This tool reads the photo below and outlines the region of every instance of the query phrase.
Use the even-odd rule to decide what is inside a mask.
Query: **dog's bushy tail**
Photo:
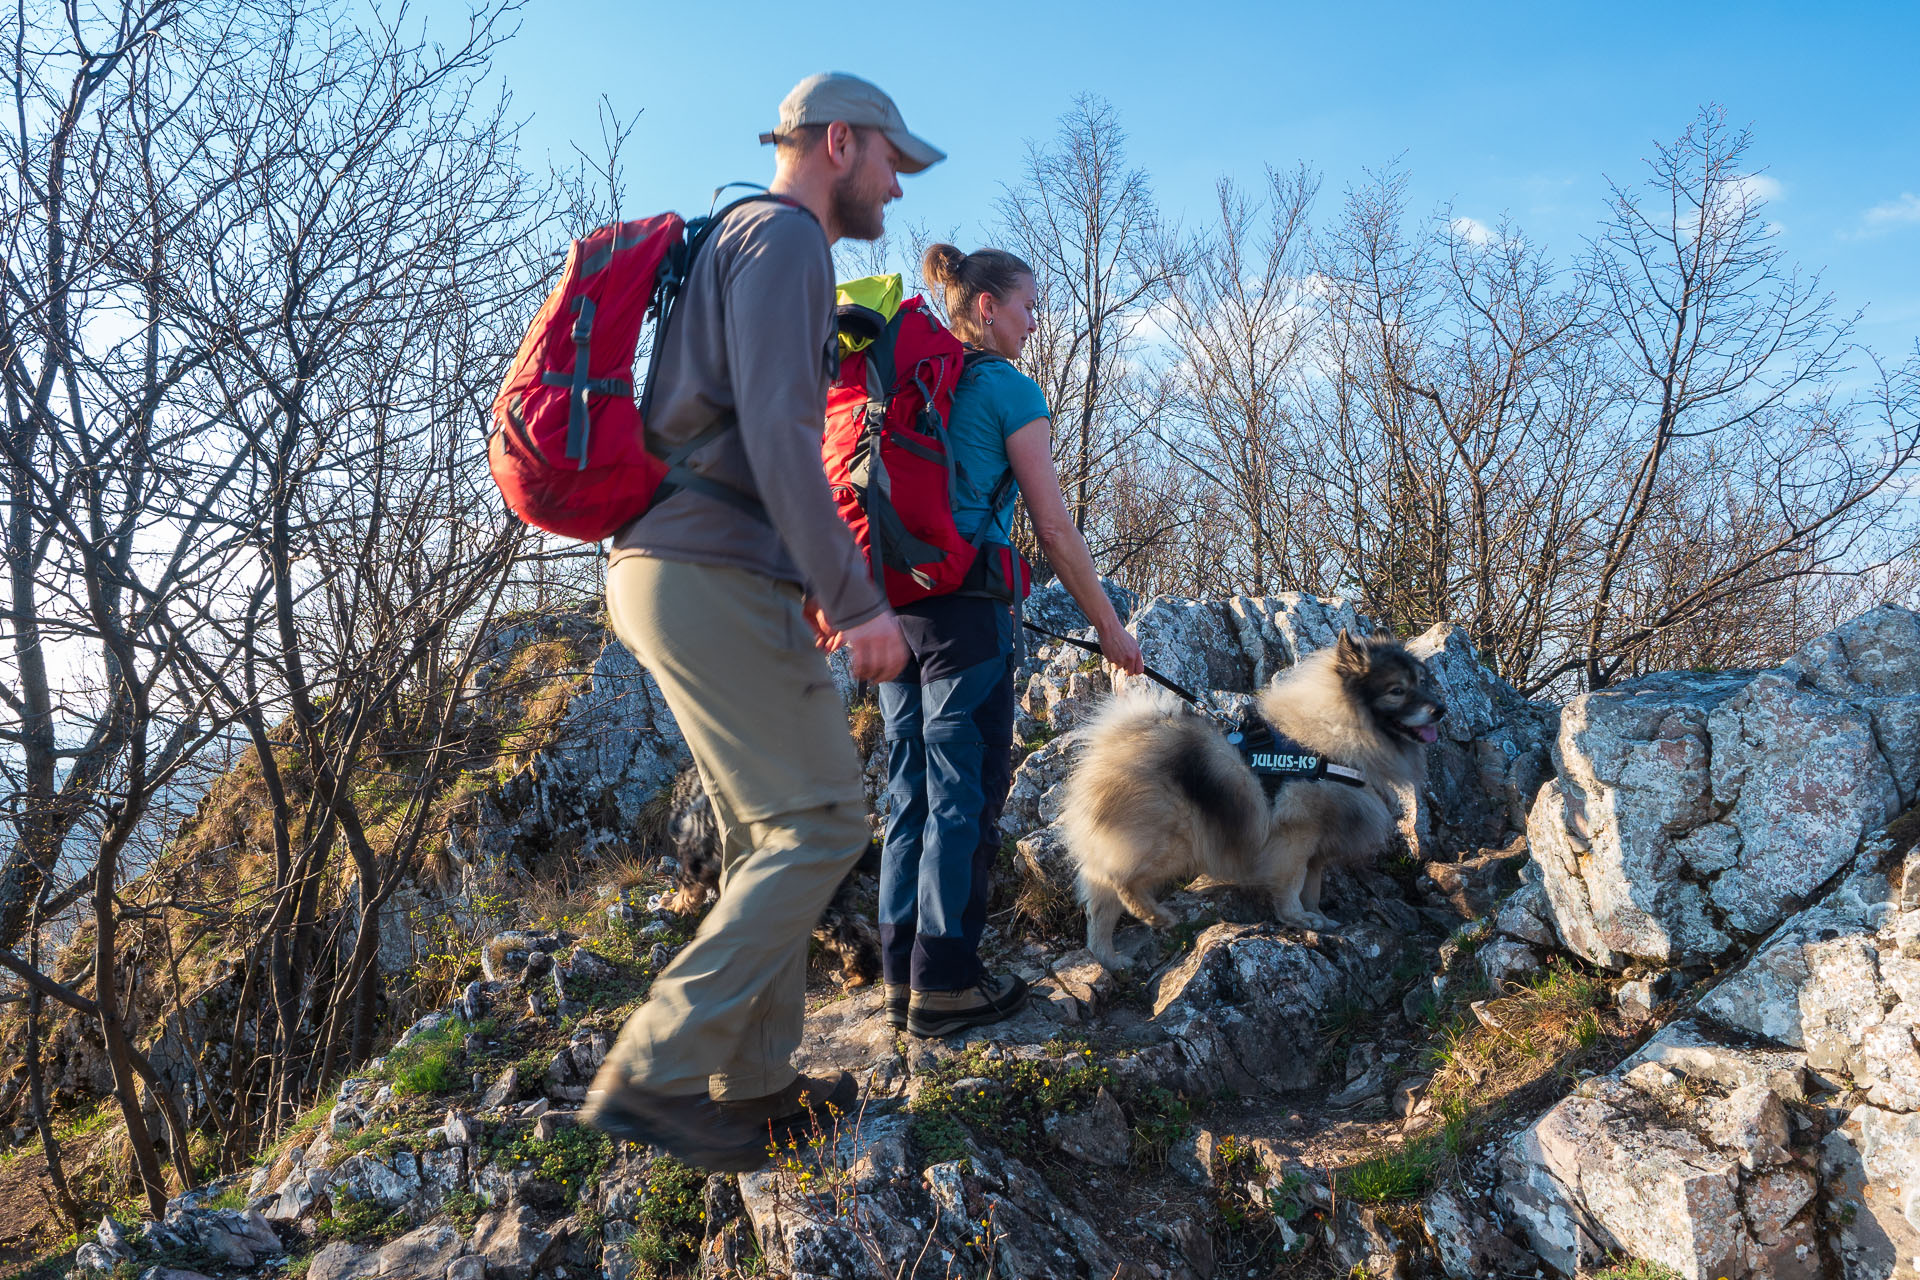
[[[1127,793],[1143,782],[1139,765],[1145,747],[1157,734],[1187,714],[1173,695],[1151,686],[1136,684],[1108,698],[1075,732],[1078,742],[1059,820],[1069,851],[1084,880],[1089,864],[1101,861],[1096,852],[1106,834],[1108,815],[1127,805]]]

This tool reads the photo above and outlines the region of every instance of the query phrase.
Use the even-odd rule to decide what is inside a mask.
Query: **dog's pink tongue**
[[[1421,725],[1414,728],[1415,735],[1422,743],[1431,744],[1437,741],[1437,729],[1431,725]]]

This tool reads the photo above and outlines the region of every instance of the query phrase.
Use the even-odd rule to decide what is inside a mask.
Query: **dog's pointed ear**
[[[1335,647],[1334,665],[1337,673],[1346,678],[1358,678],[1365,675],[1370,669],[1370,660],[1366,645],[1353,637],[1344,627],[1338,634]]]

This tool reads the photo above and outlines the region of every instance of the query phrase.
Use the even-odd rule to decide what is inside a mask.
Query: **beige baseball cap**
[[[778,127],[758,135],[761,143],[768,144],[801,126],[841,121],[850,125],[875,128],[881,131],[902,155],[900,173],[917,173],[944,159],[946,154],[908,131],[896,104],[886,93],[868,81],[843,72],[825,72],[804,79],[780,102]]]

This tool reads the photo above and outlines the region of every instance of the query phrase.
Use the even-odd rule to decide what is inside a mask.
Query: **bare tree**
[[[1062,118],[1055,138],[1045,146],[1029,144],[1022,181],[1006,188],[998,204],[1004,246],[1034,265],[1041,326],[1029,344],[1026,363],[1047,396],[1055,425],[1054,452],[1077,526],[1084,535],[1092,528],[1105,470],[1143,422],[1131,400],[1142,390],[1126,364],[1152,307],[1163,300],[1182,259],[1161,219],[1145,171],[1129,165],[1118,114],[1108,101],[1082,94]],[[1101,560],[1104,542],[1095,528],[1090,541]]]
[[[1,334],[11,598],[1,695],[10,834],[0,878],[0,963],[34,993],[96,1023],[148,1206],[160,1215],[168,1193],[145,1110],[162,1114],[175,1178],[189,1184],[188,1124],[222,1125],[235,1154],[373,1040],[381,911],[420,859],[430,800],[459,735],[451,711],[464,675],[459,653],[507,584],[520,534],[485,481],[483,421],[493,381],[549,268],[522,249],[547,215],[514,164],[505,116],[473,101],[511,9],[481,12],[463,42],[430,46],[377,19],[364,29],[326,3],[205,13],[130,4],[99,18],[15,12]],[[254,1047],[190,1117],[135,1042],[166,1005],[147,943],[182,909],[246,953],[234,1044]],[[166,864],[186,854],[158,839],[131,863],[175,783],[238,736],[250,742],[270,800],[274,837],[265,884]],[[81,978],[53,979],[40,927],[84,905],[63,952],[89,949]],[[415,749],[406,787],[368,787],[383,734]]]
[[[1763,190],[1749,157],[1750,135],[1728,125],[1723,110],[1707,107],[1675,143],[1657,148],[1641,188],[1614,186],[1610,219],[1585,262],[1620,356],[1627,450],[1597,552],[1599,565],[1582,601],[1583,622],[1568,654],[1545,677],[1577,669],[1592,688],[1636,669],[1649,644],[1663,632],[1731,602],[1806,576],[1869,571],[1912,550],[1911,523],[1896,529],[1890,486],[1920,448],[1909,377],[1883,374],[1865,401],[1843,400],[1832,386],[1850,352],[1851,321],[1834,317],[1831,297],[1787,261],[1764,214]],[[1659,549],[1678,540],[1689,548],[1678,566]]]
[[[1265,188],[1256,199],[1223,178],[1216,189],[1219,219],[1169,293],[1165,326],[1174,357],[1168,416],[1181,430],[1162,430],[1161,437],[1188,468],[1217,482],[1233,518],[1225,540],[1214,545],[1221,555],[1239,551],[1229,571],[1234,588],[1258,595],[1304,585],[1299,570],[1314,557],[1299,541],[1315,536],[1299,519],[1309,511],[1297,490],[1309,477],[1299,465],[1294,388],[1300,375],[1315,308],[1305,258],[1307,219],[1318,183],[1303,167],[1290,173],[1268,169]]]

